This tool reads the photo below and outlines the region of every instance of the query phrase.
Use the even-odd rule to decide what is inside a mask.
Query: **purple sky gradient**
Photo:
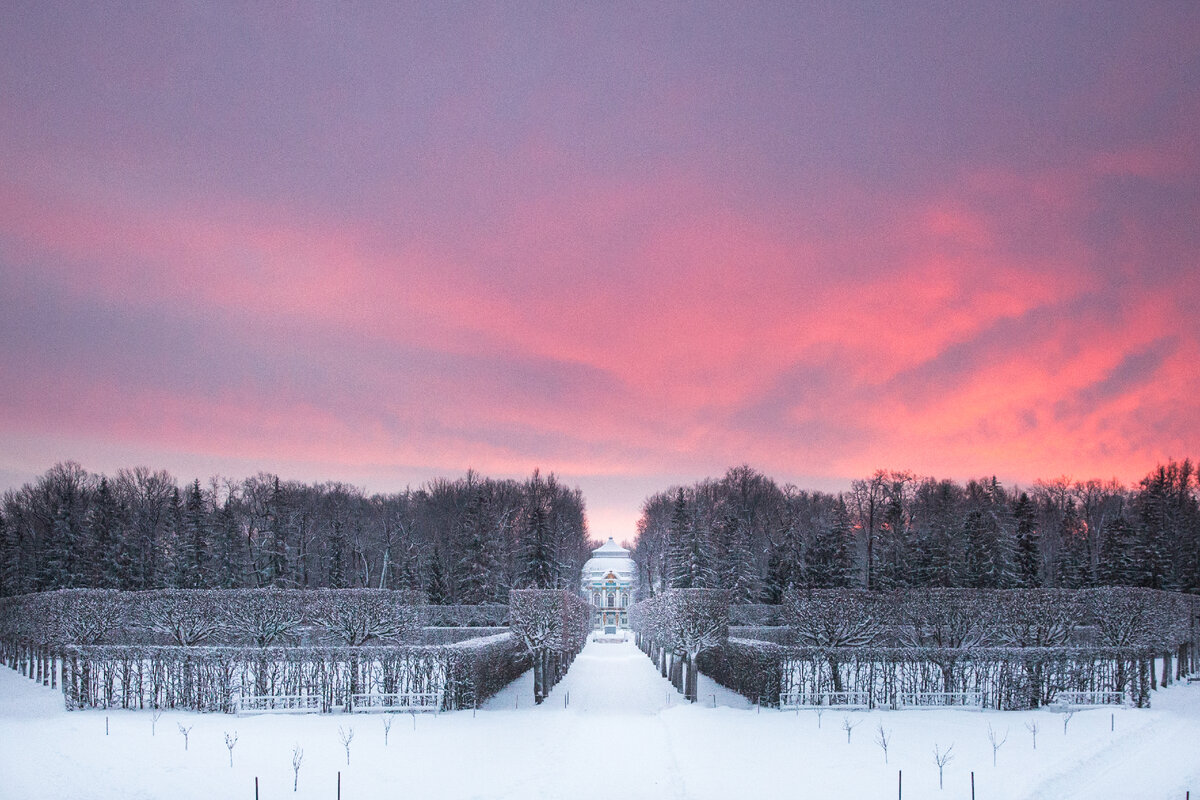
[[[5,3],[0,15],[0,487],[18,485],[68,457],[97,472],[145,462],[187,478],[272,471],[303,480],[346,480],[384,491],[467,470],[518,478],[538,466],[584,488],[594,536],[629,537],[645,494],[745,463],[808,487],[836,489],[881,467],[962,479],[992,472],[1013,483],[1062,475],[1136,480],[1162,459],[1198,455],[1200,422],[1200,7],[1194,3],[814,4],[282,4],[257,11],[209,3]]]

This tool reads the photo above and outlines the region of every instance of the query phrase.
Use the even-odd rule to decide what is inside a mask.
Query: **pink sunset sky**
[[[497,477],[523,477],[538,467],[584,489],[593,537],[630,538],[645,495],[747,463],[784,482],[836,491],[882,467],[959,479],[992,474],[1021,485],[1059,476],[1136,481],[1163,459],[1200,455],[1200,4],[1072,3],[305,4],[4,3],[0,18],[0,488],[16,487],[67,458],[99,473],[144,463],[186,479],[269,471],[304,481],[341,480],[384,492],[473,469]]]

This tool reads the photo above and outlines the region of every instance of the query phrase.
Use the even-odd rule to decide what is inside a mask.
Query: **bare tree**
[[[1033,749],[1036,750],[1037,746],[1037,736],[1039,729],[1038,724],[1036,720],[1025,723],[1026,729],[1031,733],[1032,737]]]
[[[350,753],[351,743],[354,737],[354,731],[351,726],[344,730],[340,725],[338,728],[338,734],[346,752],[347,764],[349,767],[350,761]]]
[[[292,764],[294,772],[294,780],[293,791],[296,792],[298,788],[298,775],[302,762],[304,752],[297,743],[294,747],[292,758]]]
[[[842,728],[847,734],[847,743],[850,744],[851,740],[851,735],[854,728],[861,724],[862,720],[855,722],[851,722],[850,718],[848,716],[843,717]]]
[[[939,789],[943,789],[944,785],[943,780],[944,768],[952,759],[953,743],[943,752],[937,743],[935,743],[934,754],[939,773]]]
[[[156,736],[156,726],[158,721],[162,716],[164,712],[160,709],[155,709],[151,715],[152,725],[152,736]]]
[[[885,764],[888,764],[888,749],[892,732],[886,731],[880,722],[876,735],[875,740],[882,750],[885,758]]]
[[[997,757],[998,751],[1007,740],[1009,732],[1007,728],[1002,738],[998,737],[996,732],[989,723],[988,725],[987,736],[993,750],[993,766],[995,767],[997,763]]]
[[[234,765],[232,752],[238,740],[238,735],[236,731],[231,735],[226,731],[224,735],[225,744],[229,752],[229,758],[231,769]]]
[[[387,746],[390,729],[394,720],[394,715],[390,714],[386,714],[383,718],[384,731],[385,735],[385,746]]]
[[[1069,709],[1065,711],[1063,718],[1063,730],[1065,736],[1067,732],[1068,723],[1075,714],[1077,709]]]
[[[185,751],[189,750],[188,749],[188,742],[190,731],[194,726],[190,726],[184,727],[181,723],[177,725],[179,731],[183,736],[185,740]]]

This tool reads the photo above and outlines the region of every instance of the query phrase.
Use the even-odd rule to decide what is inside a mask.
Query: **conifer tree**
[[[838,498],[827,519],[821,520],[816,529],[811,546],[805,558],[808,585],[815,588],[847,588],[853,585],[852,529],[848,510],[843,499]]]
[[[711,561],[711,546],[701,522],[688,506],[683,490],[679,488],[672,513],[671,531],[670,588],[712,588],[715,582]]]
[[[453,599],[449,583],[449,579],[443,566],[441,553],[435,546],[428,571],[427,596],[430,604],[441,605],[452,603]]]
[[[1142,481],[1137,500],[1137,544],[1134,550],[1134,578],[1138,586],[1156,589],[1168,588],[1170,579],[1167,546],[1171,524],[1171,478],[1166,467],[1160,466],[1156,471]]]
[[[211,563],[212,583],[214,587],[223,589],[238,588],[244,585],[244,580],[241,555],[243,533],[233,506],[234,498],[228,497],[217,516],[213,540],[213,546]]]
[[[1033,588],[1041,585],[1040,572],[1040,550],[1036,508],[1026,492],[1021,492],[1013,507],[1013,514],[1016,528],[1015,581],[1018,586]]]
[[[1138,585],[1135,557],[1135,552],[1138,545],[1136,530],[1125,519],[1118,517],[1106,527],[1100,547],[1099,560],[1100,584],[1108,586],[1133,586]]]
[[[195,480],[188,490],[182,514],[182,525],[177,552],[177,585],[183,588],[204,588],[210,585],[208,562],[211,538],[209,520],[199,480]]]
[[[289,567],[286,498],[278,477],[275,476],[268,508],[263,581],[263,585],[281,587],[286,585],[289,579]]]
[[[132,559],[127,538],[124,534],[119,506],[106,477],[102,477],[91,506],[88,520],[90,552],[89,559],[90,585],[98,588],[121,589],[132,588]]]
[[[557,564],[548,519],[544,485],[536,471],[527,488],[526,521],[522,538],[522,568],[519,578],[520,588],[553,589],[557,579]]]
[[[491,533],[491,522],[487,499],[481,488],[473,492],[463,523],[462,546],[463,553],[458,566],[458,589],[457,598],[461,603],[472,604],[496,602],[498,598],[497,578],[501,572]]]

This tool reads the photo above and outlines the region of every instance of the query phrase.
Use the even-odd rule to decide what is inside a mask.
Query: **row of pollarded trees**
[[[382,590],[163,590],[140,592],[94,589],[72,589],[0,599],[0,637],[9,666],[49,685],[54,685],[57,661],[65,647],[105,644],[142,644],[163,641],[184,649],[214,643],[245,643],[261,649],[279,644],[304,625],[322,630],[330,641],[353,649],[374,642],[400,642],[413,640],[419,628],[422,596],[415,592]]]
[[[966,657],[972,649],[987,647],[1029,648],[1084,647],[1127,648],[1159,653],[1163,658],[1163,684],[1171,682],[1173,656],[1178,656],[1177,674],[1182,674],[1195,659],[1195,597],[1146,589],[1112,587],[1080,590],[1030,589],[1006,590],[933,589],[896,592],[870,592],[854,590],[815,590],[791,592],[783,599],[781,621],[787,626],[792,644],[833,650],[860,647],[895,647],[926,648],[937,653],[948,688],[958,656]],[[836,691],[842,690],[835,665],[831,668]]]
[[[924,658],[941,670],[945,691],[953,691],[959,663],[988,648],[1043,655],[1084,654],[1090,650],[1121,651],[1140,661],[1155,653],[1163,658],[1163,683],[1172,680],[1172,656],[1178,657],[1175,675],[1192,668],[1197,660],[1195,636],[1195,597],[1143,589],[1107,588],[1087,590],[913,590],[902,592],[870,592],[855,590],[796,590],[785,595],[780,619],[786,630],[785,640],[793,647],[819,653],[828,662],[833,691],[843,691],[840,660],[856,650],[906,649],[907,657]],[[710,589],[670,589],[633,606],[630,619],[640,645],[691,701],[696,697],[697,656],[721,645],[728,639],[729,601],[726,592]],[[1039,658],[1025,659],[1030,687],[1043,686]],[[1116,670],[1139,668],[1132,661],[1116,660]],[[1125,678],[1117,674],[1116,683],[1124,686]]]
[[[540,704],[565,673],[571,662],[583,647],[592,628],[593,607],[575,593],[562,590],[545,590],[529,589],[510,591],[509,620],[511,633],[526,646],[533,656],[535,702]]]
[[[637,636],[638,645],[657,663],[662,673],[692,702],[696,702],[698,671],[696,659],[701,652],[720,645],[727,639],[729,623],[729,600],[727,592],[711,589],[670,589],[633,605],[630,610],[630,623]]]

